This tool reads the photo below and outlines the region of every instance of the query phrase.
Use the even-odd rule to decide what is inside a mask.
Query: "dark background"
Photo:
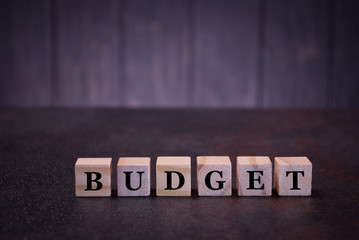
[[[252,1],[230,0],[223,1],[205,0],[159,0],[143,1],[123,0],[119,1],[83,0],[79,1],[67,0],[58,1],[38,0],[34,1],[10,0],[0,2],[0,106],[104,106],[137,107],[292,107],[316,108],[359,107],[359,5],[357,0],[303,0],[290,1],[286,0],[256,0]]]
[[[359,239],[359,126],[359,1],[320,0],[224,0],[154,0],[150,1],[70,0],[7,0],[0,3],[0,239],[261,239]],[[236,156],[269,156],[273,162],[275,156],[307,156],[313,164],[312,197],[279,197],[274,189],[271,197],[238,197],[235,182]],[[75,198],[74,165],[78,157],[113,157],[113,196],[105,198]],[[155,166],[157,156],[192,156],[192,194],[191,198],[169,197],[155,197]],[[196,182],[196,156],[229,156],[232,162],[233,195],[229,197],[198,197]],[[151,156],[152,174],[152,192],[149,198],[117,198],[115,167],[119,157]],[[231,109],[227,108],[256,108],[252,109]]]
[[[41,108],[2,108],[0,115],[0,239],[163,239],[167,240],[178,239],[273,239],[277,240],[330,239],[359,240],[359,127],[359,110],[330,110],[293,110],[181,109],[163,109]],[[272,197],[241,197],[237,196],[235,167],[237,155],[246,156],[269,156],[273,162],[275,156],[307,156],[313,165],[312,197],[279,197],[274,190]],[[74,165],[78,157],[113,157],[113,192],[111,197],[97,198],[76,198],[75,193]],[[156,197],[155,165],[157,156],[192,156],[192,197]],[[196,175],[196,156],[213,156],[228,155],[232,161],[232,197],[199,197],[197,192]],[[116,168],[118,157],[141,156],[151,157],[151,177],[152,191],[150,197],[117,197]]]

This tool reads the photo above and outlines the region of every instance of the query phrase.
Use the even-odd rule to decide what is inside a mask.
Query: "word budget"
[[[310,196],[312,185],[312,164],[307,157],[274,157],[274,186],[279,196]],[[112,182],[112,158],[78,158],[75,164],[75,191],[77,197],[105,197],[111,196]],[[238,156],[236,167],[236,183],[238,196],[272,196],[272,163],[269,157],[263,156]],[[157,158],[156,165],[156,196],[191,196],[191,157],[179,156],[162,156]],[[232,196],[232,162],[228,156],[197,156],[197,187],[199,196]],[[151,159],[147,157],[120,157],[117,166],[117,196],[149,196],[151,184]]]

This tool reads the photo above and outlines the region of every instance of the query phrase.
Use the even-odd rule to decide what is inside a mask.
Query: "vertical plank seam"
[[[50,104],[51,106],[55,105],[56,100],[55,99],[55,90],[58,76],[57,75],[57,56],[56,52],[57,44],[57,32],[56,34],[57,28],[57,13],[56,15],[57,7],[56,9],[57,1],[55,0],[51,1],[50,2],[50,59],[50,90]]]
[[[335,97],[334,93],[335,89],[335,76],[336,72],[335,69],[335,65],[336,37],[336,20],[337,22],[336,11],[337,9],[336,0],[332,0],[329,2],[328,27],[329,28],[328,35],[328,46],[327,69],[327,78],[326,95],[325,104],[326,108],[331,108],[335,107]]]
[[[122,0],[121,2],[120,0],[119,11],[119,30],[118,28],[119,37],[118,42],[119,40],[118,59],[119,59],[118,78],[119,97],[118,101],[120,106],[127,106],[128,99],[127,80],[126,75],[127,77],[126,70],[126,47],[127,43],[126,39],[127,33],[127,28],[126,24],[127,24],[125,11],[127,6],[127,4],[126,0]]]
[[[188,37],[187,41],[188,43],[187,54],[188,58],[186,62],[187,62],[187,72],[188,70],[187,77],[187,87],[186,92],[187,90],[186,97],[186,107],[190,106],[191,107],[195,106],[194,105],[195,83],[195,56],[195,25],[196,5],[196,0],[191,1],[191,0],[188,1],[187,14],[187,32]]]
[[[264,70],[265,58],[264,60],[265,55],[266,33],[265,35],[266,19],[266,5],[267,7],[265,0],[260,0],[258,6],[258,30],[257,35],[258,33],[257,42],[257,74],[256,95],[256,107],[263,108],[264,106],[264,101],[263,103],[264,95]]]

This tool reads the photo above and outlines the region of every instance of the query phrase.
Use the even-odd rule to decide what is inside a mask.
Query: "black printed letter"
[[[222,179],[222,171],[212,171],[208,173],[205,178],[205,183],[208,188],[212,190],[216,190],[223,189],[223,186],[225,181],[217,181],[218,185],[218,187],[217,188],[213,188],[211,184],[211,175],[214,173],[218,173]]]
[[[101,173],[97,172],[85,172],[86,175],[87,173],[87,189],[86,187],[85,191],[93,191],[100,190],[102,187],[103,186],[101,182],[97,180],[101,179]],[[94,190],[92,187],[92,182],[94,182],[98,185],[97,186]],[[94,174],[96,176],[94,180],[92,180],[92,174]]]
[[[175,171],[165,171],[165,172],[167,175],[167,188],[164,189],[167,190],[176,190],[180,188],[184,185],[185,181],[185,179],[183,175],[179,172]],[[179,179],[179,185],[175,188],[172,187],[172,173],[176,173],[178,175]]]
[[[260,176],[257,177],[259,178],[254,178],[254,173],[258,173],[263,176],[263,171],[247,171],[249,174],[249,187],[247,189],[253,190],[257,190],[264,189],[264,184],[262,184],[262,186],[258,188],[256,188],[254,187],[254,183],[256,180],[259,184],[260,182]]]
[[[289,190],[300,190],[300,188],[298,186],[298,173],[301,173],[304,178],[304,171],[287,171],[286,174],[287,177],[290,173],[293,173],[293,187]]]
[[[126,176],[126,186],[129,190],[134,191],[135,191],[141,188],[142,178],[142,174],[144,173],[142,170],[141,172],[137,172],[139,175],[139,186],[136,188],[132,188],[131,185],[131,180],[130,182],[131,177],[130,177],[132,172],[124,172]]]

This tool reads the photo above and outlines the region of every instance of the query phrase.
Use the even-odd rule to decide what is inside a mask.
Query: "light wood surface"
[[[183,156],[177,157],[170,156],[168,157],[158,157],[156,165],[156,192],[157,196],[191,196],[191,157],[181,157]],[[184,179],[184,183],[182,187],[176,190],[166,189],[168,186],[167,178],[169,173],[164,172],[167,171],[167,172],[172,171],[178,172],[183,175]],[[175,173],[171,173],[172,179],[172,184],[171,184],[173,188],[178,188],[180,181],[180,177]]]
[[[272,196],[272,164],[268,156],[238,156],[237,159],[237,187],[239,196]],[[249,172],[256,171],[253,173]],[[249,189],[254,188],[256,189]]]
[[[197,159],[197,173],[198,195],[201,196],[230,196],[232,193],[232,187],[231,162],[229,156],[198,156]],[[208,181],[206,182],[206,177]]]
[[[117,166],[117,176],[118,196],[150,196],[150,185],[151,181],[150,178],[151,172],[150,165],[151,159],[148,157],[128,157],[124,158],[119,158]],[[126,186],[126,174],[130,174],[130,182],[129,182],[131,189]]]
[[[102,197],[111,196],[112,172],[112,158],[78,158],[75,167],[75,191],[77,197]],[[101,189],[97,190],[87,190],[88,180],[88,174],[85,172],[97,173],[101,175],[101,177],[97,179],[95,174],[90,174],[92,180],[98,180],[102,185]],[[91,189],[97,189],[98,183],[94,181],[91,181]]]
[[[312,164],[307,157],[275,157],[275,187],[277,191],[279,196],[311,196],[312,180]],[[295,179],[297,179],[297,184],[295,183]],[[299,173],[292,173],[297,172]],[[297,175],[297,177],[294,176]]]

